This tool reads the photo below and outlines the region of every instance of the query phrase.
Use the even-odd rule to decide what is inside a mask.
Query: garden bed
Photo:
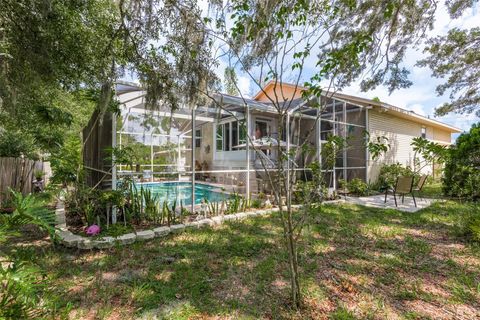
[[[221,225],[224,221],[235,220],[239,220],[254,216],[265,215],[279,211],[278,207],[267,209],[260,209],[232,214],[213,216],[215,217],[190,220],[187,222],[177,224],[173,224],[169,226],[153,226],[140,230],[131,230],[131,232],[115,236],[106,236],[98,235],[94,237],[83,236],[77,233],[83,229],[67,227],[62,227],[57,230],[57,234],[60,239],[60,243],[67,247],[76,248],[84,250],[93,249],[101,249],[110,248],[117,245],[126,245],[131,244],[137,241],[144,241],[156,238],[164,237],[172,233],[177,233],[182,232],[188,228],[198,228],[208,226]],[[301,207],[296,204],[295,208]],[[59,206],[59,210],[64,210]]]

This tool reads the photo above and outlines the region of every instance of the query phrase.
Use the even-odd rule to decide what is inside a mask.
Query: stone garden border
[[[221,225],[224,221],[235,220],[241,220],[252,217],[268,215],[279,211],[278,206],[270,209],[262,209],[226,215],[221,215],[187,223],[168,226],[163,226],[151,229],[129,233],[116,237],[107,236],[102,238],[94,239],[71,233],[64,225],[57,226],[58,228],[56,232],[60,240],[60,243],[69,248],[77,248],[82,250],[95,249],[103,249],[110,248],[116,245],[127,245],[135,242],[144,241],[156,238],[161,238],[171,234],[180,233],[188,229],[199,228],[207,226]],[[298,209],[302,205],[292,205],[292,208]]]

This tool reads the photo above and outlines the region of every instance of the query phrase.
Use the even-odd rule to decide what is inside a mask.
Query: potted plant
[[[44,172],[41,170],[35,170],[34,172],[34,176],[37,182],[38,180],[39,182],[43,180]]]

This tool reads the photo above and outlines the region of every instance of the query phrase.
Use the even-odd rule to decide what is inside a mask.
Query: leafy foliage
[[[377,137],[373,140],[370,139],[370,135],[367,131],[366,134],[367,143],[366,141],[366,147],[371,157],[374,161],[387,152],[390,147],[388,138],[384,136],[379,136]]]
[[[414,153],[414,171],[418,173],[421,169],[427,165],[431,165],[434,163],[438,164],[443,162],[446,156],[447,149],[443,146],[434,142],[421,137],[416,137],[412,139],[411,147],[412,146]]]
[[[60,183],[64,185],[77,181],[79,177],[78,176],[81,172],[81,142],[78,136],[70,136],[67,140],[62,148],[60,148],[56,154],[50,157],[50,163],[52,168],[53,174],[50,180],[54,183]]]
[[[10,130],[12,131],[0,131],[0,157],[19,157],[23,155],[31,159],[37,159],[38,157],[34,143],[34,139],[29,135],[24,135],[26,134],[19,131]]]
[[[13,196],[11,205],[15,208],[14,212],[11,214],[0,214],[0,222],[4,229],[5,230],[15,230],[27,224],[33,224],[48,232],[52,240],[55,239],[54,225],[55,223],[55,213],[46,208],[44,203],[40,201],[32,194],[24,196],[21,193],[11,190]]]
[[[435,110],[437,115],[444,115],[450,112],[463,113],[469,113],[476,112],[477,116],[480,116],[480,88],[478,80],[480,76],[480,28],[476,27],[469,30],[463,30],[456,28],[449,31],[447,35],[443,36],[439,36],[428,41],[428,45],[424,51],[430,55],[417,63],[421,66],[428,66],[432,71],[435,78],[447,78],[446,82],[439,85],[436,89],[438,95],[443,95],[448,92],[451,101],[444,104]],[[455,15],[457,5],[453,6],[452,9]],[[459,5],[460,1],[454,1]],[[468,2],[464,1],[463,5]]]
[[[444,187],[444,193],[449,196],[465,198],[476,199],[480,199],[480,191],[478,187],[480,184],[480,123],[472,126],[469,133],[464,133],[457,138],[456,143],[449,150],[445,163],[445,169],[443,181]]]
[[[70,1],[19,1],[8,0],[0,2],[0,120],[5,130],[19,131],[34,138],[35,146],[38,151],[55,152],[63,143],[66,129],[70,128],[76,116],[89,116],[89,105],[83,102],[83,97],[79,92],[81,87],[98,88],[98,84],[105,76],[106,71],[110,69],[112,52],[109,39],[116,17],[113,2],[106,0]]]
[[[465,205],[465,209],[457,213],[457,218],[455,222],[457,229],[458,236],[462,237],[468,241],[473,242],[480,243],[480,209],[476,203],[468,203],[468,201]]]
[[[412,176],[419,177],[409,166],[404,166],[399,163],[395,163],[388,165],[383,165],[380,170],[379,177],[377,183],[379,189],[384,189],[387,187],[395,185],[396,181],[399,176]]]
[[[11,262],[8,266],[0,265],[0,283],[2,283],[2,290],[0,293],[0,317],[3,319],[29,319],[38,318],[49,314],[40,295],[45,285],[42,285],[42,276],[38,268],[28,263],[16,262]]]
[[[368,193],[368,186],[363,180],[356,178],[355,178],[347,182],[347,181],[343,180],[339,180],[340,188],[344,188],[348,189],[349,192],[355,195],[362,196],[367,195]]]
[[[45,290],[44,277],[38,268],[33,264],[5,256],[6,261],[0,262],[0,281],[2,288],[0,292],[0,318],[13,319],[20,319],[44,317],[50,313],[49,309],[46,305],[43,295],[46,294]],[[22,194],[12,191],[13,197],[13,204],[15,211],[11,214],[0,214],[0,242],[7,240],[9,237],[15,234],[24,226],[28,224],[32,224],[49,233],[51,238],[55,238],[54,226],[55,216],[52,211],[45,208],[44,204],[32,195],[23,196]]]

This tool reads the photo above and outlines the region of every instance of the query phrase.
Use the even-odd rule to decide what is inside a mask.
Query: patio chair
[[[423,198],[420,195],[423,188],[426,182],[428,175],[423,175],[421,176],[420,176],[419,180],[416,186],[414,187],[413,188],[412,193],[415,192],[417,193],[418,197]]]
[[[413,191],[413,177],[399,176],[397,180],[393,189],[387,188],[385,192],[385,198],[384,202],[386,203],[387,199],[387,195],[389,191],[393,193],[394,198],[396,207],[398,208],[396,195],[399,194],[402,198],[402,203],[404,203],[404,198],[406,194],[411,194],[414,202],[415,207],[417,207],[416,202],[416,200]]]

